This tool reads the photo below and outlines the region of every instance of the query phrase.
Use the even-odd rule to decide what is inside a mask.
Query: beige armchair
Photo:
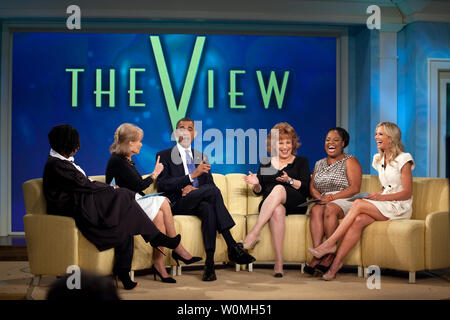
[[[24,217],[24,224],[30,270],[34,277],[28,292],[28,297],[30,297],[35,286],[39,284],[42,275],[65,276],[68,266],[75,265],[84,270],[94,272],[100,275],[108,275],[112,273],[114,261],[114,248],[100,252],[94,245],[83,236],[76,226],[74,219],[67,217],[47,214],[45,197],[43,193],[42,178],[25,181],[23,188],[26,213]],[[134,277],[134,270],[148,269],[152,263],[152,247],[146,243],[141,236],[135,236],[135,253],[133,259],[131,276]],[[95,176],[90,179],[104,182],[104,176]],[[165,259],[169,266],[169,258]]]
[[[365,267],[375,265],[379,267],[405,271],[409,272],[409,283],[415,283],[415,271],[445,268],[450,266],[450,229],[449,184],[447,179],[437,178],[420,178],[413,178],[413,212],[410,220],[397,220],[378,222],[374,222],[365,229],[362,236],[362,262]],[[369,176],[373,181],[378,176]],[[379,185],[376,190],[380,189]]]

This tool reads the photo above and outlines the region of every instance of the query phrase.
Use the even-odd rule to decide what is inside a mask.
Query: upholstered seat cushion
[[[78,254],[79,254],[78,237],[78,230],[73,219],[69,217],[57,216],[53,216],[45,214],[26,214],[24,217],[24,223],[28,257],[30,265],[30,272],[34,275],[53,275],[60,276],[66,274],[67,267],[71,265],[79,265]]]
[[[306,223],[307,219],[306,215],[288,215],[285,220],[285,234],[283,252],[283,260],[286,262],[296,262],[298,263],[306,261],[305,242]],[[258,261],[272,261],[275,259],[274,250],[269,224],[268,222],[262,229],[260,237],[260,242],[250,252],[256,259]],[[258,214],[252,214],[247,216],[247,234],[251,230],[256,223],[258,218]]]
[[[89,241],[83,236],[78,229],[78,256],[79,266],[85,270],[88,271],[94,272],[101,275],[107,275],[111,274],[113,270],[114,258],[114,249],[112,248],[104,251],[100,251]]]
[[[393,220],[389,221],[375,221],[364,229],[362,236],[362,261],[364,266],[376,265],[382,268],[387,268],[412,272],[423,270],[425,267],[424,243],[425,227],[425,222],[421,220]]]

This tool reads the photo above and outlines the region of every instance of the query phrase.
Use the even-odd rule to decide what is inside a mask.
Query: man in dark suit
[[[158,177],[156,182],[158,191],[163,192],[170,200],[173,214],[190,214],[198,216],[202,221],[202,230],[206,256],[205,266],[202,281],[212,281],[216,280],[214,268],[214,255],[216,243],[216,231],[221,233],[228,246],[228,258],[238,264],[247,264],[256,261],[254,257],[243,251],[242,246],[237,244],[229,231],[235,224],[223,201],[221,193],[214,183],[206,157],[201,152],[191,148],[191,143],[196,135],[193,119],[183,118],[177,122],[176,128],[177,146],[159,152],[160,162],[164,165],[164,169]]]

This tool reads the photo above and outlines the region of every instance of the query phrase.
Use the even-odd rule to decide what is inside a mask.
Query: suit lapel
[[[202,160],[202,153],[196,150],[192,149],[192,151],[194,159],[194,163],[196,167],[199,165]]]
[[[180,176],[185,175],[185,172],[181,156],[179,151],[176,145],[171,149],[171,163],[172,163],[177,174],[175,175]]]

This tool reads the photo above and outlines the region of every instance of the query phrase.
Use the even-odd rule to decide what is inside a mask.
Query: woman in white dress
[[[412,171],[415,166],[412,156],[408,153],[403,152],[404,148],[401,142],[401,132],[396,124],[389,122],[383,122],[377,125],[375,137],[379,153],[374,155],[372,166],[378,171],[382,189],[377,193],[371,194],[363,199],[356,200],[336,231],[324,242],[316,248],[308,248],[315,258],[319,259],[326,254],[337,252],[334,260],[327,273],[323,275],[322,279],[331,280],[335,278],[337,273],[342,266],[342,261],[347,254],[356,244],[360,238],[363,228],[375,221],[383,221],[393,219],[410,219],[412,212]],[[342,241],[338,250],[336,244],[342,237]]]
[[[158,157],[154,170],[147,178],[143,179],[141,175],[137,170],[131,157],[139,153],[142,146],[143,133],[142,129],[132,124],[124,123],[117,128],[114,137],[114,143],[110,146],[110,151],[112,155],[108,162],[106,172],[106,183],[110,184],[114,178],[116,185],[136,192],[135,197],[137,202],[161,232],[170,235],[176,234],[172,213],[169,201],[166,197],[157,195],[148,197],[144,197],[143,191],[153,183],[164,168],[163,164],[160,163]],[[163,282],[171,283],[175,283],[176,280],[168,276],[164,263],[162,251],[154,250],[153,255],[154,264],[152,268],[156,280],[156,274],[160,277]],[[180,260],[187,264],[191,264],[200,261],[202,257],[193,257],[180,243],[172,252],[172,256],[178,265]]]

